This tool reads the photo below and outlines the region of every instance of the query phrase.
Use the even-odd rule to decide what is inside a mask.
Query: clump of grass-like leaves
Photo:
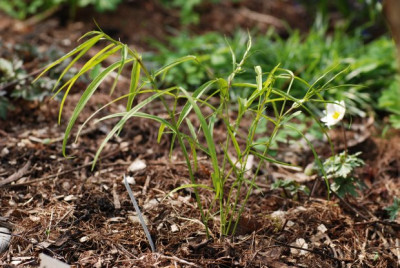
[[[185,56],[155,71],[148,70],[141,60],[141,56],[127,45],[113,39],[101,31],[92,31],[83,36],[89,39],[64,56],[47,67],[43,73],[69,58],[74,58],[60,76],[59,81],[77,61],[81,58],[95,45],[100,42],[106,42],[105,47],[87,61],[80,71],[59,88],[57,92],[65,91],[60,108],[60,121],[64,103],[69,92],[78,78],[101,64],[112,55],[120,54],[118,60],[100,70],[82,94],[68,123],[63,142],[63,154],[67,156],[66,148],[68,139],[79,115],[89,100],[106,78],[116,72],[116,79],[111,89],[112,93],[123,69],[129,69],[131,74],[129,92],[116,98],[113,102],[126,99],[126,111],[105,116],[99,121],[114,118],[119,120],[100,145],[93,161],[93,167],[97,161],[106,143],[121,131],[127,121],[139,117],[154,120],[160,124],[159,138],[166,133],[172,137],[171,151],[176,144],[180,147],[186,162],[191,183],[181,186],[173,191],[189,187],[194,189],[195,197],[207,234],[209,220],[217,214],[220,219],[220,235],[234,234],[240,217],[251,194],[262,167],[267,162],[288,165],[270,157],[270,147],[280,130],[285,126],[305,137],[294,125],[287,123],[304,112],[312,116],[324,131],[319,121],[305,105],[309,102],[322,102],[320,94],[326,87],[317,88],[296,76],[290,71],[277,66],[271,70],[263,71],[259,65],[254,67],[254,83],[236,83],[235,78],[243,72],[242,67],[250,54],[251,46],[251,38],[249,38],[246,49],[239,62],[232,51],[233,68],[231,74],[226,78],[216,77],[208,81],[196,89],[190,91],[178,85],[167,88],[157,88],[157,81],[176,65],[189,61],[197,61],[196,56]],[[208,156],[212,165],[210,183],[200,184],[194,175],[198,167],[197,158],[200,153]],[[143,108],[153,102],[161,102],[168,115],[167,117],[146,113]],[[199,187],[213,192],[213,201],[207,209],[203,208]],[[257,139],[257,127],[260,122],[266,120],[271,127],[267,138]],[[290,94],[295,81],[307,87],[302,98],[295,98]],[[252,90],[248,97],[238,98],[235,103],[230,100],[232,90]],[[227,132],[222,143],[215,137],[214,128],[217,122],[222,124],[222,128]],[[278,80],[285,80],[287,86],[285,90],[275,88],[274,83]],[[248,165],[249,158],[255,158],[255,167],[250,172]],[[136,98],[140,95],[145,96],[142,101],[134,105]],[[194,114],[198,125],[191,120],[189,114]],[[250,125],[245,125],[244,119],[251,119]],[[218,102],[211,102],[211,98],[216,98]],[[94,116],[90,116],[81,128]],[[314,155],[320,163],[314,149],[312,148]],[[224,155],[218,155],[217,151],[222,151]]]

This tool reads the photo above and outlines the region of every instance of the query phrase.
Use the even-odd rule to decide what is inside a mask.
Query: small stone
[[[0,154],[1,157],[4,157],[9,154],[9,151],[7,147],[3,148]]]
[[[171,227],[171,232],[174,233],[179,231],[179,230],[176,224],[172,224]]]
[[[286,225],[286,226],[290,228],[291,227],[295,225],[295,223],[294,222],[289,220]]]
[[[271,213],[271,217],[277,219],[278,219],[283,222],[285,219],[286,212],[281,210],[276,210],[278,211],[273,211],[275,212]]]
[[[64,196],[64,201],[68,201],[66,202],[70,201],[77,200],[77,197],[73,195],[69,195],[65,197]]]
[[[290,245],[306,249],[308,249],[308,245],[304,239],[303,238],[299,238],[295,240],[297,241],[293,243]],[[293,255],[304,255],[308,254],[308,251],[296,249],[297,248],[291,248],[290,250]]]
[[[146,164],[144,161],[140,159],[137,159],[133,162],[132,162],[128,169],[129,172],[133,172],[141,170],[146,168],[147,165]]]
[[[89,240],[90,239],[89,236],[84,236],[82,237],[78,240],[82,243],[83,243]]]
[[[324,233],[328,230],[324,224],[320,224],[317,228],[317,230],[321,232],[322,233]]]
[[[132,223],[139,223],[140,225],[140,220],[138,216],[136,215],[129,215],[128,218]],[[149,222],[148,218],[144,215],[143,214],[143,219],[146,225],[150,224],[149,223]]]

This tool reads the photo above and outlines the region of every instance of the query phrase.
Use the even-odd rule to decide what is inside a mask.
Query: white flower
[[[326,111],[324,111],[325,116],[321,119],[322,123],[323,121],[327,127],[334,125],[343,119],[346,110],[344,101],[339,101],[341,102],[336,101],[335,103],[328,103],[326,106]]]

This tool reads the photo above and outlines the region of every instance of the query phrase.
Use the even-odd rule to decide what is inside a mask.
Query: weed
[[[18,19],[22,20],[26,18],[31,15],[37,14],[44,11],[56,8],[62,4],[68,4],[70,7],[72,12],[75,12],[76,7],[84,7],[92,4],[97,11],[102,12],[110,10],[114,10],[122,0],[106,0],[108,1],[100,0],[34,0],[30,1],[22,0],[0,0],[0,9],[7,13],[9,15]]]
[[[396,77],[398,78],[394,81],[392,83],[388,89],[383,91],[381,96],[379,99],[379,107],[388,111],[392,113],[389,118],[390,122],[394,128],[400,129],[400,77]]]
[[[394,220],[396,219],[400,209],[400,198],[395,197],[392,205],[385,208],[385,210],[389,213],[390,219],[390,220]]]
[[[365,163],[358,157],[361,153],[360,152],[352,155],[348,155],[346,151],[328,158],[323,165],[328,179],[332,179],[331,189],[337,194],[341,197],[343,197],[347,194],[351,194],[353,196],[357,196],[356,188],[361,186],[360,182],[354,177],[354,169],[361,166]]]
[[[40,54],[34,46],[28,45],[17,45],[10,49],[6,46],[4,46],[4,54],[13,55],[2,58],[0,55],[0,118],[6,119],[8,110],[13,109],[12,100],[15,99],[23,99],[29,101],[41,101],[46,97],[52,95],[51,89],[53,88],[63,68],[68,65],[68,61],[54,69],[50,72],[48,77],[44,77],[34,84],[31,83],[34,75],[27,72],[24,66],[25,63],[29,63],[33,59],[37,59],[44,61],[53,60],[61,55],[61,52],[54,48],[50,49],[44,53]]]
[[[304,138],[304,134],[294,125],[290,123],[304,112],[313,117],[323,133],[326,133],[323,127],[307,105],[313,102],[317,104],[321,102],[320,89],[295,76],[291,71],[276,66],[266,72],[259,66],[254,66],[252,70],[244,69],[245,64],[251,53],[252,39],[248,39],[245,51],[241,54],[241,58],[237,62],[235,53],[231,53],[233,69],[227,78],[216,77],[211,79],[190,92],[179,84],[164,88],[157,87],[161,78],[178,66],[187,62],[200,62],[196,56],[183,56],[155,71],[148,70],[139,54],[125,44],[113,39],[101,31],[94,31],[84,34],[88,39],[73,50],[48,66],[38,78],[61,62],[73,57],[71,62],[64,70],[59,78],[59,82],[78,59],[83,57],[89,49],[99,42],[105,42],[106,46],[86,62],[78,72],[58,89],[56,94],[64,90],[64,95],[60,106],[59,121],[67,95],[78,78],[87,73],[112,55],[118,54],[120,59],[108,66],[103,66],[100,71],[82,94],[68,123],[63,142],[63,155],[68,156],[66,151],[68,139],[80,113],[100,85],[111,73],[116,72],[115,82],[109,91],[114,91],[119,75],[126,67],[131,71],[129,92],[117,98],[109,104],[126,99],[126,111],[99,118],[98,122],[115,118],[119,120],[101,143],[93,160],[93,169],[106,143],[121,131],[127,121],[136,117],[151,119],[159,123],[159,138],[163,135],[171,135],[171,153],[174,146],[179,146],[186,162],[191,183],[178,187],[174,191],[186,188],[194,188],[195,198],[208,236],[208,223],[213,214],[220,215],[220,235],[235,234],[236,227],[254,187],[262,166],[267,162],[283,165],[290,165],[273,158],[270,154],[270,148],[283,127],[289,128]],[[200,153],[208,156],[212,166],[210,181],[200,184],[194,175],[198,165],[197,157]],[[144,108],[153,102],[160,102],[169,116],[163,117],[143,112]],[[267,139],[261,141],[257,140],[259,125],[262,120],[270,122],[271,128]],[[209,207],[204,209],[201,200],[199,189],[204,189],[212,192],[214,197]],[[293,97],[291,93],[295,81],[302,84],[306,89],[301,98]],[[226,136],[215,138],[214,128],[217,123],[225,130]],[[247,89],[248,95],[231,100],[231,91],[239,92]],[[248,160],[254,156],[258,161],[255,167],[249,170]],[[253,81],[244,83],[238,78],[243,75],[253,76]],[[286,86],[283,90],[274,85],[282,80]],[[134,101],[140,94],[145,98],[136,105]],[[194,114],[199,125],[194,124],[189,114]],[[251,125],[244,125],[244,118],[251,119]],[[93,116],[90,116],[80,128],[77,135],[84,126]],[[218,98],[218,102],[213,105],[212,97]],[[310,142],[308,142],[315,156],[318,157]],[[223,155],[219,158],[216,151],[222,151]],[[189,129],[188,135],[183,129]]]
[[[242,83],[250,83],[253,79],[251,72],[254,66],[259,66],[264,70],[270,70],[279,64],[281,68],[292,70],[294,74],[309,82],[321,90],[320,94],[326,99],[345,99],[348,106],[348,113],[356,116],[365,117],[371,109],[384,110],[395,113],[383,105],[377,105],[379,97],[393,91],[392,85],[395,81],[396,69],[395,60],[387,60],[395,58],[395,47],[393,43],[388,37],[384,36],[366,44],[364,42],[363,29],[354,29],[354,35],[346,35],[347,27],[337,27],[333,33],[328,33],[328,27],[326,23],[317,21],[306,36],[301,36],[298,31],[293,31],[288,38],[282,38],[272,31],[262,35],[258,35],[253,41],[253,49],[242,69],[246,70],[239,78]],[[200,36],[193,36],[183,33],[170,39],[167,45],[155,42],[151,44],[159,50],[160,54],[146,54],[144,60],[158,66],[171,62],[175,58],[190,54],[196,55],[202,65],[197,65],[193,62],[188,62],[166,74],[163,81],[165,86],[172,83],[176,83],[189,89],[200,85],[213,77],[222,77],[231,71],[231,60],[230,45],[237,55],[243,54],[246,34],[239,31],[230,38],[222,38],[219,34],[211,33]],[[307,90],[307,86],[297,82],[290,92],[294,97],[301,98],[303,92]],[[238,90],[234,89],[230,91],[231,98],[248,97],[252,91],[245,88]],[[344,69],[348,67],[339,77],[328,71],[336,68]],[[278,81],[274,85],[282,90],[287,86],[285,81]],[[321,72],[329,74],[321,78]],[[398,100],[399,94],[394,94]]]
[[[283,196],[286,198],[295,198],[296,196],[297,201],[299,198],[299,192],[303,192],[308,195],[309,195],[310,192],[307,186],[303,185],[301,185],[297,182],[292,180],[280,180],[280,179],[276,181],[271,185],[271,189],[282,189]]]

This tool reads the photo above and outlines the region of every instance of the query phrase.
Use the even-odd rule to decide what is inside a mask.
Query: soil
[[[235,236],[220,236],[218,217],[211,219],[209,225],[211,238],[207,239],[192,189],[180,190],[165,198],[170,191],[184,184],[190,183],[186,164],[178,150],[173,150],[172,160],[169,156],[170,142],[166,136],[157,144],[158,124],[144,119],[129,121],[119,136],[112,139],[104,149],[100,160],[92,171],[92,161],[98,147],[113,125],[109,120],[100,125],[90,124],[76,143],[69,142],[67,152],[75,158],[66,158],[61,155],[63,132],[80,94],[79,89],[74,89],[64,109],[61,126],[57,125],[59,102],[47,99],[43,102],[30,102],[16,100],[7,120],[0,120],[0,225],[12,229],[12,238],[8,249],[0,255],[0,266],[5,267],[38,267],[40,252],[76,267],[400,267],[400,219],[391,222],[385,207],[391,205],[395,196],[400,197],[400,132],[389,131],[383,139],[380,135],[379,125],[371,118],[354,122],[347,132],[350,153],[361,151],[366,165],[356,171],[365,188],[357,197],[339,198],[335,195],[328,201],[324,183],[318,178],[306,176],[301,172],[272,165],[266,167],[257,179],[258,187],[250,197]],[[144,50],[148,49],[145,38],[164,40],[173,33],[171,29],[180,27],[177,14],[157,5],[152,1],[130,1],[119,8],[116,13],[97,15],[89,10],[80,11],[76,17],[83,19],[68,23],[60,12],[36,24],[27,25],[0,14],[1,42],[14,44],[29,41],[43,51],[54,45],[65,50],[74,47],[79,36],[94,27],[91,16],[111,34]],[[265,22],[249,20],[244,13],[252,10],[284,20],[305,30],[312,22],[300,19],[307,17],[305,11],[292,5],[291,1],[271,1],[260,6],[255,5],[261,1],[245,1],[241,4],[223,3],[203,16],[200,24],[191,30],[198,33],[215,30],[230,34],[238,24],[243,28],[258,27],[261,32],[269,28]],[[310,188],[317,182],[311,198],[303,194],[289,198],[280,189],[272,190],[270,184],[278,178],[290,178],[305,184]],[[155,243],[157,254],[152,252],[123,182],[124,175],[134,177],[131,187]],[[282,144],[279,158],[294,162],[304,169],[312,160],[312,152]],[[79,125],[99,107],[112,100],[107,91],[107,86],[103,86],[79,119]],[[200,184],[210,185],[211,163],[202,156],[196,177]],[[333,129],[330,134],[338,151],[343,144],[341,132]],[[131,172],[130,165],[138,159],[145,163],[147,167]],[[201,192],[203,205],[211,204],[212,195],[205,190]],[[320,155],[329,156],[329,147],[322,143],[318,148]],[[105,110],[104,114],[120,111],[120,107],[116,105]],[[36,63],[29,65],[28,74],[39,67]],[[149,110],[162,112],[159,107],[151,106]],[[215,131],[223,135],[223,128]]]

